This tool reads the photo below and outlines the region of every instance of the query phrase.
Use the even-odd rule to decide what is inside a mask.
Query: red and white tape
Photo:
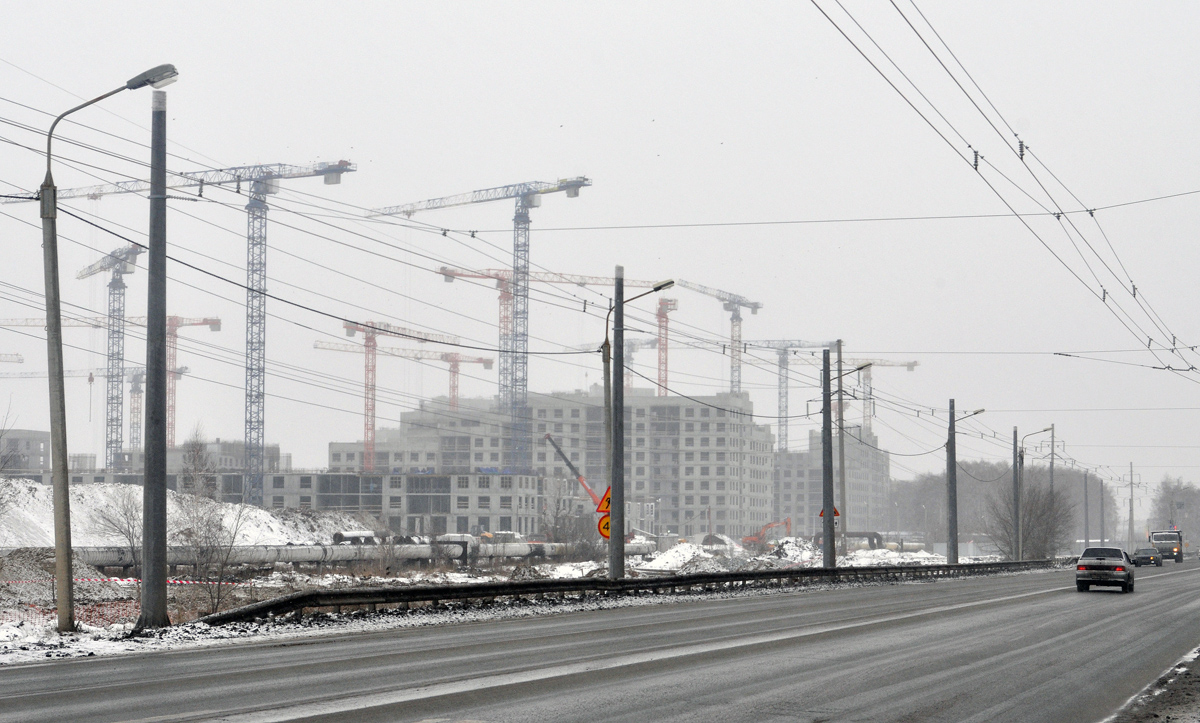
[[[141,579],[131,578],[76,578],[73,582],[107,582],[133,584],[141,583]],[[225,585],[234,586],[248,583],[226,582],[216,582],[185,580],[166,580],[167,584],[186,585]],[[0,584],[32,584],[53,583],[54,579],[43,579],[39,580],[0,580]]]

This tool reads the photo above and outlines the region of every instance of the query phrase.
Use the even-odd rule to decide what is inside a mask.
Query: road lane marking
[[[283,707],[229,714],[209,719],[229,723],[284,723],[295,719],[347,713],[432,698],[476,692],[497,688],[675,659],[798,639],[895,622],[1070,590],[1074,586],[1064,586],[1000,597],[942,606],[866,621],[818,626],[804,630],[759,634],[740,639],[689,644],[673,649],[620,655],[612,658],[565,664],[555,664],[552,668],[533,669],[361,695],[352,694],[338,698],[291,703]],[[187,717],[176,720],[201,720],[206,718]]]

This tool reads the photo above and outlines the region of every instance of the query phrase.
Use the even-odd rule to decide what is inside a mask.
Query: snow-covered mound
[[[677,572],[688,563],[697,558],[704,559],[713,557],[699,546],[691,543],[679,542],[668,550],[655,556],[651,561],[640,566],[636,569],[654,572]]]
[[[253,506],[220,503],[228,529],[240,514],[238,545],[275,545],[317,543],[331,543],[335,531],[362,527],[362,523],[347,514],[308,510],[269,510]],[[52,487],[27,480],[0,480],[0,486],[6,486],[12,497],[11,505],[0,517],[0,547],[49,547],[54,545]],[[142,487],[107,483],[75,485],[70,488],[72,544],[77,547],[125,545],[125,541],[104,530],[98,517],[99,512],[117,510],[131,495],[140,509]],[[187,496],[168,490],[168,525],[181,516],[181,503]]]
[[[946,563],[946,557],[924,551],[906,552],[899,552],[887,549],[877,549],[873,550],[854,550],[845,557],[839,558],[838,566],[889,566],[912,565],[941,565]]]
[[[54,550],[42,548],[34,549],[24,548],[16,550],[0,558],[0,608],[18,604],[54,605]],[[108,581],[101,581],[93,569],[75,555],[73,566],[76,577],[73,587],[76,600],[83,602],[97,602],[130,598],[132,594],[131,589]]]

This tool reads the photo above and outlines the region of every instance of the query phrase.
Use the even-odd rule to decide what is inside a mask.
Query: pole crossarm
[[[438,209],[513,198],[525,198],[533,196],[565,191],[569,197],[577,196],[580,188],[592,185],[591,180],[582,176],[550,182],[532,181],[479,190],[412,203],[374,209],[368,213],[369,217],[402,215],[408,217],[419,211]]]

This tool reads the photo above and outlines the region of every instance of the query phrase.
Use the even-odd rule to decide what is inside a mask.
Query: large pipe
[[[431,544],[370,545],[320,545],[236,546],[231,549],[227,564],[322,563],[369,560],[385,557],[400,560],[464,559],[468,550],[482,558],[540,558],[563,557],[574,552],[575,545],[560,543],[516,543],[471,545],[467,542],[451,541]],[[137,564],[128,547],[74,547],[73,551],[77,558],[94,567],[127,567]],[[167,565],[197,565],[202,552],[188,546],[169,546],[167,550]],[[655,546],[649,542],[626,545],[626,555],[647,555],[655,551]],[[1,557],[19,548],[0,548]]]

